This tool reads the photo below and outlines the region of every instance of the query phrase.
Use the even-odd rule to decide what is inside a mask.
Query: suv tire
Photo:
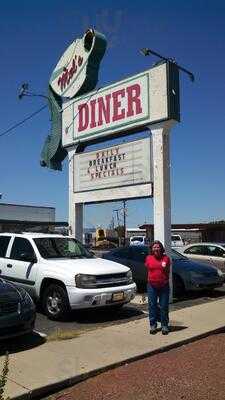
[[[45,314],[49,319],[56,320],[61,320],[65,319],[66,315],[69,313],[70,309],[68,297],[66,290],[61,286],[58,284],[51,284],[45,288],[43,295],[42,304],[42,306]]]

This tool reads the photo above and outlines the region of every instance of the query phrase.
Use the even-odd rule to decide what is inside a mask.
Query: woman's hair
[[[152,249],[155,244],[158,244],[160,247],[161,253],[164,254],[165,250],[163,244],[158,240],[156,240],[151,244],[150,249],[150,254],[153,254]]]

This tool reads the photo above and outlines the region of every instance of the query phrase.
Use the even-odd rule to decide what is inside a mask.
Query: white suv
[[[172,234],[174,235],[171,235],[171,246],[174,247],[180,247],[184,246],[184,242],[180,235],[176,234]]]
[[[111,261],[95,258],[93,254],[86,250],[82,244],[73,238],[60,235],[25,233],[21,234],[9,233],[0,234],[0,271],[1,277],[15,283],[16,285],[24,287],[33,297],[40,301],[47,316],[52,319],[62,319],[70,309],[78,309],[93,308],[107,306],[114,306],[118,307],[129,302],[134,298],[136,291],[136,286],[132,278],[132,274],[129,268],[117,263]]]
[[[141,245],[145,245],[146,243],[146,236],[131,236],[130,239],[130,245],[136,245],[134,246]]]

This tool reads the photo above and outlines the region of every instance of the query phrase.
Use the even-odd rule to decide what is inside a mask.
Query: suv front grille
[[[127,273],[120,273],[116,274],[109,274],[96,276],[96,288],[114,287],[119,286],[127,285],[129,284],[127,276]]]

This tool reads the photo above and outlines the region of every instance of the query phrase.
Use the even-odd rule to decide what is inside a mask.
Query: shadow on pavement
[[[114,323],[123,322],[127,322],[128,319],[132,318],[145,317],[142,311],[138,309],[133,305],[129,305],[116,309],[110,308],[94,310],[89,310],[72,312],[68,317],[66,322],[70,322],[75,321],[81,324],[83,323],[88,324],[98,324],[110,322],[116,322]]]
[[[32,334],[29,334],[18,337],[15,337],[10,339],[0,340],[0,356],[4,355],[7,351],[9,354],[16,353],[34,348],[41,345],[45,343],[46,339],[42,337],[37,333],[33,332]]]
[[[41,332],[49,336],[58,330],[63,332],[68,330],[76,332],[83,331],[83,332],[87,329],[97,329],[113,325],[117,325],[140,319],[147,318],[148,316],[148,306],[147,302],[143,304],[142,294],[137,294],[137,302],[131,301],[133,302],[126,305],[121,308],[116,310],[110,307],[103,309],[96,309],[77,311],[70,313],[65,321],[53,321],[48,319],[39,308],[36,323],[36,329]],[[217,300],[225,297],[225,288],[195,293],[188,293],[184,296],[174,300],[174,301],[170,306],[170,311],[174,311]],[[179,322],[174,324],[179,326]]]
[[[183,330],[188,328],[185,326],[179,325],[175,325],[171,324],[170,327],[170,332],[175,332]]]

